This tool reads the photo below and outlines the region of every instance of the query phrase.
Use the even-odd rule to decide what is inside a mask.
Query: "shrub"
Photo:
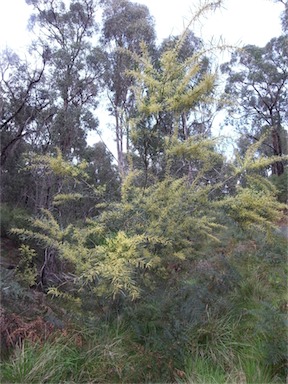
[[[27,211],[21,208],[16,207],[12,207],[6,204],[0,204],[0,208],[1,228],[1,236],[10,238],[12,236],[10,232],[10,230],[14,227],[15,227],[21,228],[27,226],[27,222],[26,221],[29,216],[28,215]]]

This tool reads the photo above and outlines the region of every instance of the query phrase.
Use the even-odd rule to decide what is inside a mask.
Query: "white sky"
[[[280,18],[280,14],[283,8],[281,3],[275,3],[271,0],[226,0],[224,9],[220,10],[203,20],[202,25],[202,33],[198,32],[197,35],[203,34],[204,39],[210,39],[213,35],[217,39],[221,34],[228,43],[234,44],[237,43],[261,45],[265,45],[272,37],[277,36],[281,33]],[[139,3],[144,4],[149,8],[151,14],[155,19],[157,34],[160,41],[171,34],[179,34],[183,31],[183,26],[190,18],[192,9],[199,0],[135,0]],[[17,48],[30,41],[26,29],[27,21],[31,12],[32,7],[28,6],[24,0],[0,0],[0,47],[3,48],[6,44],[11,47]]]
[[[214,14],[212,13],[202,20],[202,31],[197,31],[196,36],[203,35],[204,38],[209,40],[214,36],[217,40],[221,35],[229,43],[233,44],[240,43],[246,44],[265,45],[271,38],[281,34],[280,14],[284,7],[279,3],[275,4],[270,0],[225,0],[223,9],[217,10]],[[193,10],[199,4],[199,0],[135,0],[138,2],[144,4],[149,8],[150,12],[155,18],[158,37],[161,40],[170,34],[177,35],[183,31],[183,26],[190,20]]]
[[[272,0],[224,0],[224,8],[206,16],[206,17],[194,32],[197,36],[201,37],[207,42],[214,38],[217,42],[221,36],[227,44],[236,45],[255,44],[253,45],[263,46],[273,37],[278,37],[281,33],[280,15],[283,8],[283,4],[279,3],[274,4]],[[199,0],[131,0],[145,5],[150,9],[150,14],[154,17],[158,40],[160,41],[170,35],[177,35],[181,33],[184,27],[191,18],[192,11],[199,2]],[[8,46],[16,50],[23,49],[30,41],[29,35],[26,29],[28,18],[32,11],[32,7],[27,5],[25,0],[0,0],[0,50]],[[99,118],[104,140],[115,154],[115,143],[111,133],[107,128],[107,116],[101,115]],[[94,137],[94,141],[99,139]]]

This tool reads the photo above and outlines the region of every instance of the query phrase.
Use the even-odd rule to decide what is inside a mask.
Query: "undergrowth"
[[[231,231],[230,235],[222,239],[222,249],[207,249],[207,256],[176,272],[173,278],[146,293],[141,299],[112,306],[101,312],[89,307],[89,300],[82,304],[83,316],[68,317],[73,320],[61,329],[54,329],[44,338],[34,330],[39,322],[21,323],[20,317],[15,317],[13,332],[19,336],[18,341],[1,363],[1,383],[8,383],[187,383],[192,384],[221,383],[247,383],[256,384],[285,383],[287,372],[286,308],[287,242],[280,236],[267,240],[264,235],[251,232],[248,237],[238,231]],[[27,333],[19,332],[23,325]],[[54,302],[61,306],[61,298]],[[6,275],[5,286],[9,286]]]

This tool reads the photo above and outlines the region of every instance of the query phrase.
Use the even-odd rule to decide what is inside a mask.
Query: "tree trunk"
[[[120,121],[119,113],[116,105],[115,110],[116,130],[116,135],[117,153],[118,167],[121,178],[123,178],[124,174],[124,166],[123,147],[123,132],[122,127]]]
[[[282,156],[282,152],[281,139],[279,133],[279,129],[278,129],[274,127],[272,129],[272,144],[275,157],[276,156]],[[272,166],[272,174],[279,176],[284,173],[284,165],[282,161],[276,161]]]
[[[187,123],[187,116],[185,112],[183,112],[182,115],[182,121],[184,136],[185,140],[188,140],[189,136],[188,128]],[[189,184],[192,184],[193,178],[193,169],[192,162],[190,161],[188,161],[188,180]]]

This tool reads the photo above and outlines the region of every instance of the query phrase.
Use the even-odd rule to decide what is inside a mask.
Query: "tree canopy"
[[[287,61],[288,43],[287,36],[283,35],[278,38],[273,38],[266,46],[262,48],[250,45],[243,48],[233,53],[230,63],[222,64],[222,71],[227,74],[227,78],[226,93],[231,100],[231,106],[230,110],[233,122],[235,122],[239,130],[248,138],[252,140],[258,140],[261,135],[268,131],[269,133],[269,138],[264,144],[263,150],[268,156],[275,155],[281,156],[286,152],[287,130],[287,106],[287,92],[288,80]],[[272,174],[281,175],[284,171],[284,163],[281,160],[272,166]]]

